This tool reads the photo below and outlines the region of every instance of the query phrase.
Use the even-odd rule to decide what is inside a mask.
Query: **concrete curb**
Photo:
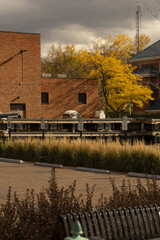
[[[160,180],[160,175],[145,174],[141,173],[128,172],[127,175],[127,176],[131,177],[146,178],[153,179],[154,178],[158,180]]]
[[[39,162],[35,162],[34,165],[39,166],[51,167],[56,168],[63,168],[63,165],[58,164],[54,164]]]
[[[11,159],[5,158],[1,158],[0,156],[0,162],[4,162],[15,163],[25,163],[21,160]]]
[[[75,170],[80,171],[93,172],[97,173],[110,174],[111,172],[109,170],[99,169],[90,168],[80,167],[76,167]]]

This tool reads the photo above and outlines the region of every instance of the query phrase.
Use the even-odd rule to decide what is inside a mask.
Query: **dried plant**
[[[42,240],[64,240],[64,234],[62,225],[60,215],[75,212],[85,212],[87,211],[118,208],[154,204],[160,204],[160,188],[155,177],[151,180],[147,179],[145,186],[138,178],[136,186],[132,186],[130,181],[123,180],[120,188],[118,188],[112,178],[110,182],[114,193],[108,198],[103,195],[102,193],[95,207],[92,202],[94,196],[95,186],[96,185],[90,186],[86,183],[86,192],[84,195],[80,194],[77,197],[76,190],[76,180],[66,189],[64,187],[60,188],[58,186],[54,169],[52,169],[48,187],[42,190],[36,195],[33,189],[27,189],[24,199],[20,199],[15,192],[13,194],[10,186],[8,190],[7,200],[5,204],[1,204],[0,211],[0,240],[36,240],[34,239]]]
[[[24,199],[19,199],[16,192],[12,195],[11,187],[9,188],[7,198],[7,202],[1,205],[0,212],[0,240],[36,240],[34,239],[42,240],[60,240],[64,239],[63,231],[60,218],[60,215],[72,212],[89,211],[93,209],[92,201],[94,189],[94,186],[90,187],[86,184],[86,196],[84,196],[85,200],[83,199],[83,195],[76,196],[76,181],[73,182],[68,188],[64,189],[63,187],[59,189],[58,187],[54,169],[52,169],[51,176],[49,181],[49,185],[46,189],[42,189],[42,191],[35,196],[34,190],[26,189],[26,194]]]
[[[124,142],[116,141],[90,140],[83,140],[85,141],[76,140],[58,139],[60,140],[51,139],[47,139],[44,141],[37,139],[27,139],[23,140],[8,141],[5,144],[1,143],[0,146],[0,157],[8,157],[12,158],[21,159],[25,161],[37,161],[62,164],[62,165],[76,167],[76,166],[96,168],[104,169],[108,169],[113,171],[126,172],[132,171],[133,172],[149,173],[160,174],[160,151],[159,147],[151,145],[147,145],[143,142],[136,141],[132,143],[128,141]]]
[[[97,203],[96,209],[98,210],[105,209],[109,209],[126,207],[130,207],[143,205],[160,204],[160,186],[158,186],[156,178],[153,175],[153,178],[151,179],[146,178],[146,184],[142,184],[141,180],[137,178],[137,182],[136,186],[132,186],[130,181],[129,180],[127,181],[123,179],[122,184],[120,188],[117,187],[114,180],[112,179],[111,178],[111,183],[113,192],[111,196],[108,198],[105,197],[104,194],[101,194],[100,198]]]

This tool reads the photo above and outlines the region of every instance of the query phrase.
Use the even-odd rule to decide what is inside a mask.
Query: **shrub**
[[[35,197],[34,190],[26,189],[26,195],[24,199],[19,199],[16,192],[12,195],[11,187],[9,188],[8,193],[7,202],[1,205],[0,212],[0,240],[33,240],[37,239],[42,240],[55,240],[64,239],[62,227],[60,219],[60,215],[71,212],[89,211],[93,210],[92,201],[94,190],[94,186],[90,187],[86,183],[86,190],[85,201],[82,195],[76,196],[75,192],[76,188],[76,181],[66,189],[63,188],[59,189],[57,183],[54,169],[52,169],[51,176],[48,188],[44,189]]]
[[[139,179],[137,181],[137,185],[133,187],[130,182],[123,180],[120,188],[118,189],[113,179],[111,179],[111,183],[113,190],[112,195],[107,199],[102,193],[95,207],[92,203],[95,188],[95,184],[91,187],[86,183],[86,192],[84,196],[81,194],[77,196],[76,191],[76,180],[68,188],[64,189],[62,186],[59,190],[54,169],[51,172],[51,177],[49,181],[49,185],[46,189],[42,189],[36,196],[33,189],[27,189],[24,199],[20,199],[15,192],[12,195],[11,186],[8,191],[7,201],[5,204],[1,204],[0,211],[0,240],[36,240],[34,239],[42,240],[63,240],[64,238],[63,227],[61,223],[60,215],[68,213],[91,211],[95,209],[97,210],[124,207],[129,207],[152,204],[160,204],[160,189],[155,178],[150,180],[146,179],[146,183],[145,187]]]
[[[120,188],[117,188],[117,187],[113,179],[111,179],[111,182],[113,193],[109,198],[105,197],[102,193],[97,203],[96,209],[98,210],[105,209],[110,209],[127,207],[131,207],[143,205],[160,204],[160,186],[158,186],[157,181],[153,175],[153,179],[147,179],[146,177],[146,185],[142,184],[141,180],[137,178],[137,182],[136,186],[132,186],[130,181],[127,181],[123,179],[122,184]]]

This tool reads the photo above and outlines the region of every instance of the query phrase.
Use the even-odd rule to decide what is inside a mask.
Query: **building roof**
[[[21,32],[7,31],[0,31],[0,33],[9,33],[13,34],[11,33],[16,34],[27,34],[36,35],[40,35],[40,33],[35,33],[25,32]]]
[[[158,73],[156,69],[151,65],[147,65],[135,71],[134,74],[143,75],[148,75],[157,76],[157,72]]]
[[[132,61],[140,59],[147,58],[160,57],[160,40],[158,40],[158,41],[148,47],[131,58],[130,61]]]

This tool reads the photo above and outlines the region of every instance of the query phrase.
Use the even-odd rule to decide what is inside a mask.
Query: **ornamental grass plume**
[[[6,157],[20,159],[24,161],[28,161],[35,162],[37,161],[50,163],[61,164],[65,166],[77,167],[78,166],[83,167],[87,167],[103,169],[107,169],[112,171],[125,172],[135,172],[160,174],[160,151],[159,147],[151,145],[147,145],[142,141],[136,141],[132,142],[128,141],[121,141],[117,139],[116,141],[108,140],[109,141],[101,140],[83,140],[55,139],[48,139],[44,140],[36,139],[27,139],[21,140],[9,141],[5,143],[0,143],[0,157]]]

